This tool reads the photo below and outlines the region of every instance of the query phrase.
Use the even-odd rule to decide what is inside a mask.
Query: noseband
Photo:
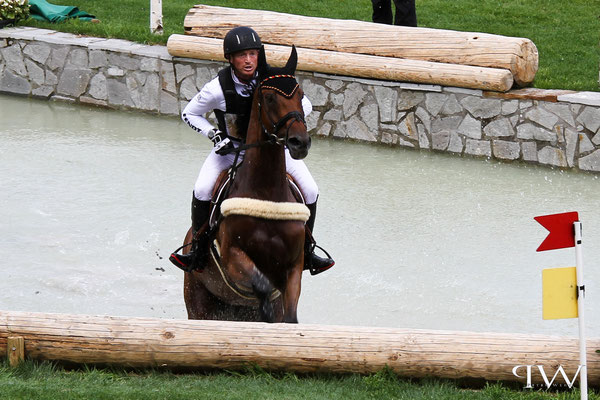
[[[261,125],[263,130],[268,136],[270,142],[277,144],[287,144],[290,129],[294,122],[298,121],[306,125],[303,113],[296,111],[291,111],[285,115],[276,122],[272,121],[268,114],[266,115],[269,120],[271,133],[265,126],[261,120]],[[262,115],[262,89],[271,89],[288,99],[292,97],[299,87],[299,85],[293,75],[274,75],[264,79],[258,86],[259,94],[258,106],[259,110],[259,115]],[[287,127],[285,136],[281,138],[276,135],[286,124],[289,120],[293,120]]]

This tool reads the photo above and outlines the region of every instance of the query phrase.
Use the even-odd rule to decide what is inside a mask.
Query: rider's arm
[[[203,115],[216,109],[225,110],[225,99],[217,77],[204,86],[201,90],[188,104],[184,109],[182,113],[182,119],[194,130],[208,137],[209,132],[213,131],[214,127]]]

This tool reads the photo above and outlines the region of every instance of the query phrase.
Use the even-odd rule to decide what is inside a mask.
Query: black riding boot
[[[305,251],[305,261],[304,270],[308,269],[312,275],[316,275],[329,269],[335,264],[335,261],[327,255],[327,257],[321,257],[315,254],[314,252],[316,245],[315,241],[313,238],[312,234],[314,227],[316,216],[316,209],[317,201],[311,204],[306,204],[310,212],[310,216],[306,224]]]
[[[192,220],[192,239],[190,251],[186,254],[181,254],[172,253],[169,259],[172,263],[179,268],[187,272],[194,270],[204,270],[207,260],[207,245],[208,237],[206,232],[206,228],[208,224],[209,213],[210,209],[210,201],[203,201],[199,200],[193,195],[191,212]]]

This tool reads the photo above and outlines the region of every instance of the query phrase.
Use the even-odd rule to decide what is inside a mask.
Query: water
[[[575,266],[574,248],[535,253],[547,231],[533,220],[533,216],[578,210],[583,224],[586,297],[586,322],[588,337],[600,336],[600,323],[597,316],[600,246],[599,176],[519,164],[504,164],[415,151],[327,140],[316,140],[306,161],[321,189],[315,238],[337,259],[335,268],[314,278],[305,272],[298,316],[302,323],[577,335],[577,319],[542,321],[541,272],[543,268]],[[187,318],[182,293],[183,274],[168,262],[168,253],[179,246],[189,223],[191,191],[200,165],[210,149],[210,143],[175,118],[163,118],[139,113],[111,111],[0,95],[0,272],[0,309],[4,310],[176,318]]]

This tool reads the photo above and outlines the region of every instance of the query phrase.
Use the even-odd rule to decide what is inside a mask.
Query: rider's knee
[[[194,188],[194,194],[195,198],[201,201],[210,201],[212,197],[212,193],[213,187],[211,186],[210,188],[204,187],[207,185],[198,184],[198,182],[197,182]]]
[[[316,202],[318,197],[318,188],[316,184],[316,183],[313,185],[306,185],[302,187],[301,188],[302,191],[305,197],[305,201],[307,204],[311,204]]]

